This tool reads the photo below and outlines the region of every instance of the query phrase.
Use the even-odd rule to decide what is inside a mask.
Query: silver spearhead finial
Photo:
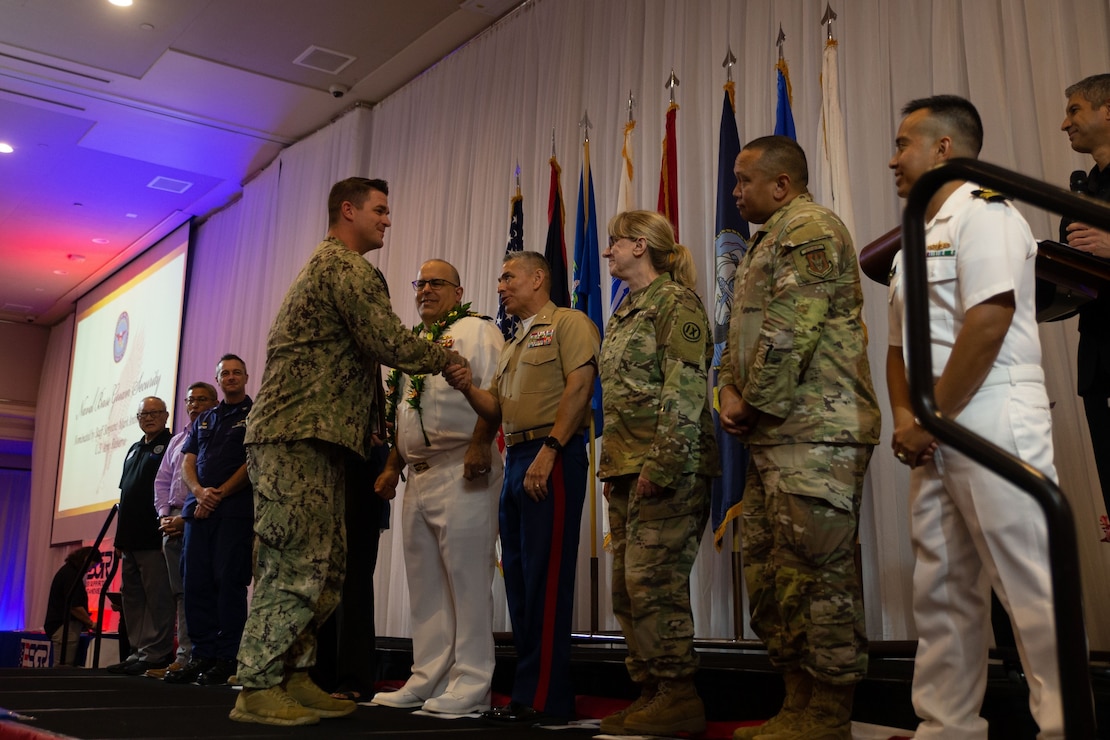
[[[732,82],[732,67],[737,63],[737,59],[731,50],[731,46],[729,44],[726,56],[721,66],[726,67],[727,81]]]
[[[675,88],[681,84],[675,74],[673,67],[664,88],[668,88],[670,92],[670,101],[673,105],[675,101]]]

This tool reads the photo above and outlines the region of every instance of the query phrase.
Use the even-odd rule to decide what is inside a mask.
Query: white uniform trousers
[[[913,706],[922,721],[914,736],[920,740],[987,740],[987,723],[979,714],[986,687],[988,651],[991,637],[989,586],[993,586],[1013,623],[1017,646],[1029,686],[1031,713],[1041,729],[1040,738],[1064,738],[1045,517],[1033,497],[948,446],[940,447],[933,462],[914,470],[911,476],[911,530],[916,562],[914,572],[914,615],[919,639],[912,690]],[[1040,368],[1031,368],[1032,375],[1014,372],[1012,382],[1005,369],[994,371],[956,420],[1056,480],[1051,441],[1051,417]],[[1041,382],[1022,382],[1039,375]]]
[[[488,703],[495,659],[492,626],[492,580],[496,564],[497,508],[503,477],[503,462],[495,449],[490,473],[471,482],[462,477],[465,448],[434,455],[422,472],[410,464],[402,508],[402,534],[412,619],[414,666],[404,688],[425,699],[448,692],[476,704]]]

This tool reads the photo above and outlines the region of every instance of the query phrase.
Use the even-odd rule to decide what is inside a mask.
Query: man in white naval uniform
[[[991,633],[989,591],[992,586],[1009,615],[1028,682],[1032,714],[1040,729],[1039,738],[1064,738],[1045,517],[1033,498],[996,474],[935,439],[918,425],[911,407],[904,360],[902,255],[897,255],[892,272],[887,377],[895,424],[892,444],[895,457],[911,467],[911,533],[915,558],[913,606],[919,641],[912,687],[913,706],[921,721],[915,736],[920,740],[987,740],[987,721],[978,715],[986,687],[988,646]],[[950,181],[933,195],[926,212],[926,245],[932,362],[937,406],[945,416],[1011,452],[1055,481],[1051,422],[1034,311],[1034,267],[1037,245],[1024,218],[1003,196],[963,181]],[[923,173],[953,157],[978,157],[983,134],[980,116],[969,101],[946,94],[907,103],[891,161],[899,196],[904,198]]]
[[[412,617],[414,663],[411,676],[400,690],[375,694],[373,704],[403,708],[422,707],[426,711],[447,714],[465,714],[489,709],[494,659],[491,586],[494,571],[498,500],[503,478],[503,462],[493,442],[496,430],[480,420],[463,396],[438,375],[411,377],[394,372],[387,383],[387,410],[395,410],[395,444],[374,489],[387,500],[393,498],[401,471],[409,469],[402,507],[402,537]],[[475,384],[487,385],[493,376],[504,339],[493,321],[470,313],[462,302],[463,290],[457,269],[443,260],[425,261],[413,285],[422,324],[415,329],[419,334],[461,354],[469,361]]]

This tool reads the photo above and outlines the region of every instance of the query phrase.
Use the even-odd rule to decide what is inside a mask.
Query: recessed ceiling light
[[[110,241],[106,238],[93,238],[91,241],[96,244],[101,244],[101,245],[110,243],[108,242]]]
[[[0,142],[0,152],[5,154],[14,152],[14,147],[11,145],[4,142]]]
[[[52,271],[56,275],[63,276],[68,274],[68,271],[60,269],[56,269]]]
[[[83,255],[71,253],[67,255],[67,259],[72,262],[79,263],[83,263],[87,258]]]
[[[132,219],[137,218],[138,214],[132,213],[128,213],[124,215],[126,218],[130,218]]]
[[[149,23],[143,23],[138,27],[144,31],[153,31],[155,27]]]
[[[110,3],[116,6],[123,7],[129,7],[133,4],[133,0],[109,0]]]

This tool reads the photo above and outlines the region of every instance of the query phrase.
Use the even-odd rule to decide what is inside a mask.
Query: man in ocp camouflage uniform
[[[833,212],[814,203],[807,190],[808,170],[804,153],[792,139],[774,136],[753,140],[741,150],[735,164],[737,207],[747,221],[762,225],[738,269],[727,350],[720,369],[721,425],[750,445],[752,465],[748,468],[741,523],[745,579],[750,597],[751,625],[767,646],[772,663],[785,673],[786,697],[781,711],[765,725],[737,730],[733,738],[823,738],[851,740],[850,720],[854,687],[866,675],[867,651],[861,588],[854,557],[864,473],[879,435],[880,414],[871,380],[856,256],[847,229]]]
[[[238,656],[238,679],[244,688],[229,717],[239,721],[279,725],[315,724],[322,717],[339,717],[355,711],[355,702],[331,697],[309,680],[307,672],[316,662],[316,631],[338,605],[345,575],[346,547],[344,486],[346,465],[351,455],[366,458],[375,442],[382,398],[379,362],[412,373],[442,372],[449,364],[466,364],[456,352],[414,336],[393,313],[383,275],[361,256],[384,245],[384,231],[390,224],[386,181],[351,177],[334,185],[328,199],[329,231],[286,295],[268,335],[266,367],[260,390],[248,420],[246,438],[249,476],[255,492],[255,531],[258,549],[253,600]]]

